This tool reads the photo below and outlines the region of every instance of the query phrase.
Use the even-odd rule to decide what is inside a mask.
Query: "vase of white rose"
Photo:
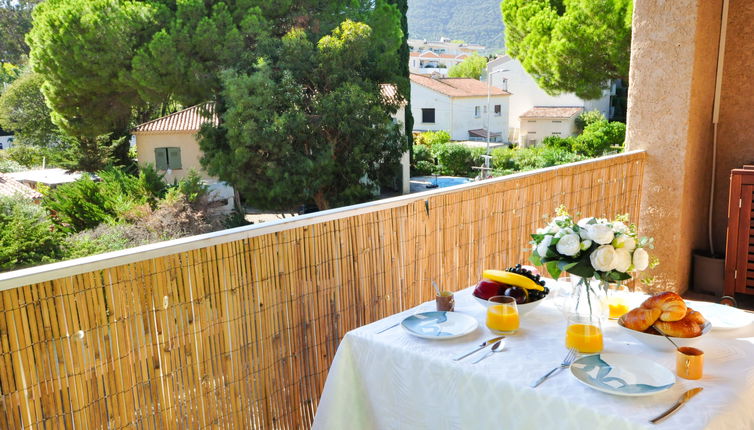
[[[574,289],[570,312],[594,315],[605,315],[607,308],[605,301],[608,283],[619,283],[632,278],[631,272],[640,272],[658,263],[651,263],[646,249],[653,249],[653,239],[643,237],[639,239],[636,226],[628,221],[627,216],[617,216],[612,221],[604,218],[586,217],[576,221],[562,207],[557,210],[557,216],[545,226],[532,235],[532,253],[530,259],[535,265],[544,265],[549,274],[556,279],[564,272],[569,273]]]

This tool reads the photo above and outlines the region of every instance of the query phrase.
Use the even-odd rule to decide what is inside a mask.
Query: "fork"
[[[532,388],[535,388],[551,376],[557,371],[570,366],[576,357],[576,348],[570,348],[566,356],[560,366],[554,368],[531,385]]]

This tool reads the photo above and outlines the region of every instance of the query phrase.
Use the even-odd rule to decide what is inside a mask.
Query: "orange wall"
[[[729,7],[727,38],[725,52],[719,124],[718,129],[717,171],[716,176],[714,222],[713,232],[717,250],[724,251],[727,220],[727,211],[730,170],[754,161],[754,24],[754,3],[750,0],[731,0]]]

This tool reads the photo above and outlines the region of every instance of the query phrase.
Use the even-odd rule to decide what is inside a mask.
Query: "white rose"
[[[647,252],[642,248],[637,248],[633,253],[633,264],[636,271],[643,271],[648,267],[649,263],[649,256]]]
[[[613,247],[617,249],[622,248],[630,252],[636,248],[636,243],[634,239],[629,236],[623,235],[618,235],[612,242]]]
[[[583,240],[580,245],[581,250],[585,251],[591,247],[593,243],[592,241],[587,239],[588,240]]]
[[[590,260],[592,265],[595,270],[604,272],[608,272],[614,268],[615,258],[616,253],[614,248],[610,245],[602,245],[597,248],[590,256]]]
[[[547,233],[547,230],[544,228],[537,228],[536,233],[537,234],[543,234]]]
[[[560,239],[556,245],[557,251],[561,254],[569,256],[574,256],[579,252],[581,243],[578,235],[572,233],[565,235]]]
[[[547,233],[549,233],[553,234],[558,233],[561,229],[558,225],[554,223],[550,223],[547,227]]]
[[[620,248],[615,250],[614,270],[625,273],[629,268],[632,263],[632,258],[630,252],[624,248]]]
[[[547,253],[547,250],[553,238],[553,236],[549,235],[545,235],[541,242],[537,245],[537,252],[540,257],[545,257]]]
[[[619,221],[616,221],[612,223],[613,229],[616,233],[628,233],[629,229],[628,228],[623,222]]]
[[[611,228],[604,224],[592,224],[587,226],[588,238],[597,243],[601,245],[610,244],[614,238],[614,234]]]
[[[586,226],[595,218],[591,217],[587,217],[589,218],[583,218],[578,221],[577,224],[579,227],[586,228]]]

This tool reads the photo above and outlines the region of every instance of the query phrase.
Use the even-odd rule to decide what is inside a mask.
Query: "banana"
[[[518,286],[531,290],[544,291],[544,288],[536,283],[531,279],[525,276],[501,270],[485,270],[483,273],[483,277],[490,280],[501,283]]]

